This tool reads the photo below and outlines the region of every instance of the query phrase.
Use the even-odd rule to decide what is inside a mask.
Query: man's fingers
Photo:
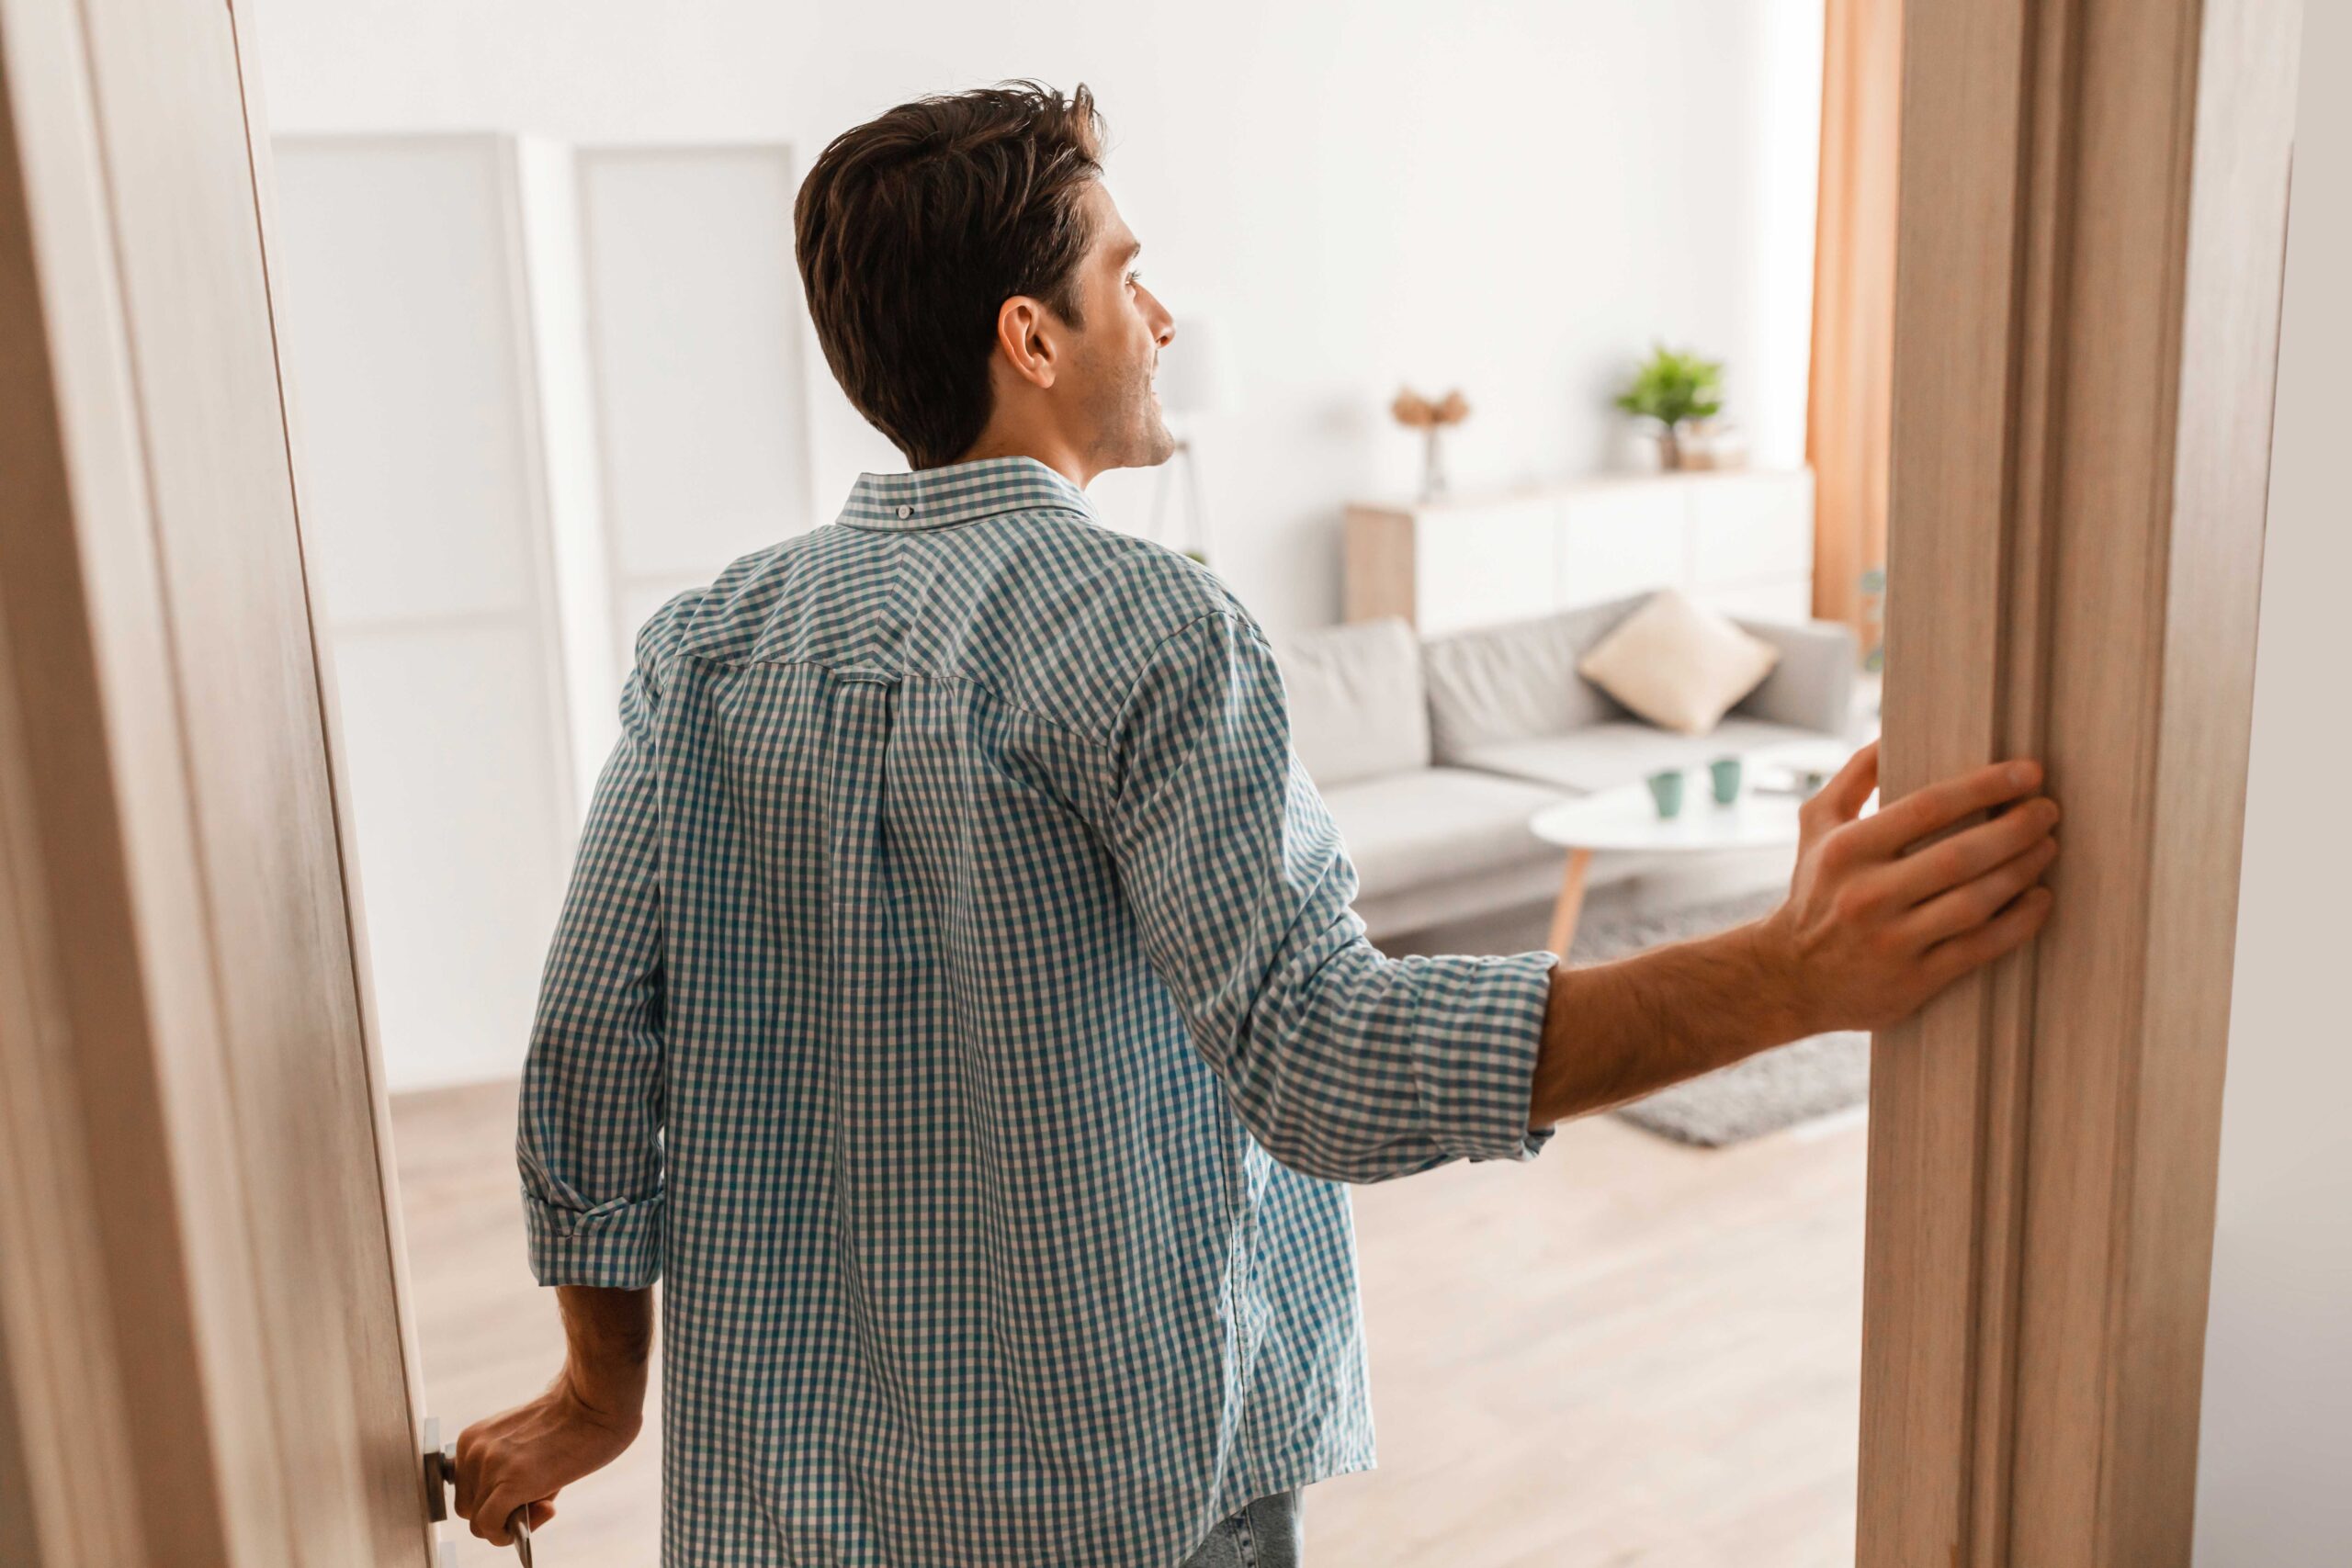
[[[453,1510],[458,1517],[470,1519],[473,1510],[472,1506],[480,1465],[479,1442],[471,1427],[460,1432],[456,1445],[457,1458],[453,1485]]]
[[[2057,806],[2045,798],[2030,801],[1866,874],[1879,882],[1879,893],[1893,908],[1908,908],[1962,887],[2048,840],[2060,817]]]
[[[525,1501],[509,1483],[490,1492],[481,1500],[481,1505],[469,1521],[471,1533],[495,1546],[507,1546],[513,1541],[508,1523],[516,1510],[524,1506]]]
[[[1987,921],[2039,880],[2059,853],[2057,840],[2045,836],[2018,854],[1984,874],[1923,903],[1901,922],[1906,943],[1922,949],[1962,934]]]
[[[2052,908],[2053,896],[2048,887],[2034,887],[2024,894],[1995,919],[1929,950],[1928,956],[1939,988],[2022,945],[2039,932]]]
[[[1874,740],[1858,750],[1807,805],[1827,818],[1827,827],[1854,820],[1878,784],[1879,762],[1879,742]]]
[[[1869,858],[1891,858],[1920,840],[1933,836],[1972,815],[1994,809],[2038,791],[2044,776],[2040,764],[2030,760],[1992,764],[1923,787],[1882,808],[1852,830],[1856,852]]]

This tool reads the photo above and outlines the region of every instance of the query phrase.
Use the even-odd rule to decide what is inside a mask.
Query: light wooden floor
[[[1360,1192],[1356,1203],[1382,1461],[1378,1472],[1319,1483],[1306,1495],[1309,1568],[1813,1568],[1852,1560],[1865,1133],[1860,1123],[1777,1135],[1724,1152],[1688,1151],[1606,1118],[1567,1127],[1532,1165],[1458,1167]],[[430,1405],[447,1431],[537,1392],[553,1373],[560,1342],[551,1304],[526,1275],[512,1150],[514,1085],[502,1084],[400,1098],[393,1117]],[[619,1464],[566,1494],[538,1558],[552,1568],[648,1568],[658,1560],[658,1448],[651,1430]],[[466,1536],[459,1563],[513,1562]]]

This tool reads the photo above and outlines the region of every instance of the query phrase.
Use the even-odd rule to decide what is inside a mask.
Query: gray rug
[[[1712,1147],[1729,1145],[1850,1108],[1868,1100],[1869,1034],[1838,1032],[1799,1041],[1678,1085],[1622,1108],[1613,1113],[1652,1132],[1686,1144]],[[1773,892],[1655,915],[1589,919],[1580,924],[1570,957],[1577,964],[1601,961],[1728,928],[1770,912],[1781,897]]]

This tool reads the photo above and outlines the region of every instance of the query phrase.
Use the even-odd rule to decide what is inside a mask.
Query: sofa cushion
[[[1561,798],[1558,791],[1494,775],[1441,767],[1357,782],[1325,791],[1324,797],[1360,877],[1360,891],[1366,897],[1385,896],[1424,884],[1480,874],[1544,855],[1558,855],[1530,832],[1532,814]]]
[[[1624,708],[1577,672],[1577,664],[1589,649],[1646,602],[1642,595],[1434,639],[1424,649],[1434,757],[1442,763],[1455,763],[1478,748],[1565,732],[1624,716]]]
[[[1318,788],[1329,789],[1356,781],[1425,768],[1431,760],[1428,710],[1419,644],[1403,621],[1389,619],[1331,627],[1283,637],[1274,645],[1287,695],[1294,748]]]
[[[1537,738],[1480,748],[1461,760],[1463,765],[1568,791],[1589,793],[1638,782],[1656,772],[1700,767],[1726,756],[1750,756],[1770,748],[1801,747],[1810,755],[1820,751],[1824,738],[1817,732],[1734,716],[1705,737],[1684,736],[1636,720],[1621,720],[1590,726],[1569,735]]]
[[[1750,635],[1721,614],[1699,605],[1676,590],[1667,588],[1612,631],[1578,663],[1578,671],[1637,715],[1664,728],[1697,738],[1711,733],[1732,707],[1757,689],[1779,661],[1779,649]]]
[[[1855,728],[1854,686],[1860,664],[1854,631],[1841,623],[1824,621],[1786,624],[1742,620],[1743,629],[1778,648],[1781,656],[1770,678],[1733,710],[1736,714],[1838,737],[1847,734]]]

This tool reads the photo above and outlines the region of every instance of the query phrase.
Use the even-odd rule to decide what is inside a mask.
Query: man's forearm
[[[1787,965],[1771,955],[1767,928],[1759,922],[1617,961],[1573,969],[1562,964],[1553,973],[1532,1097],[1530,1124],[1534,1128],[1611,1106],[1804,1034],[1808,1027]]]
[[[653,1337],[653,1291],[563,1285],[556,1292],[568,1348],[563,1377],[574,1397],[591,1409],[607,1416],[633,1418],[641,1412]]]

